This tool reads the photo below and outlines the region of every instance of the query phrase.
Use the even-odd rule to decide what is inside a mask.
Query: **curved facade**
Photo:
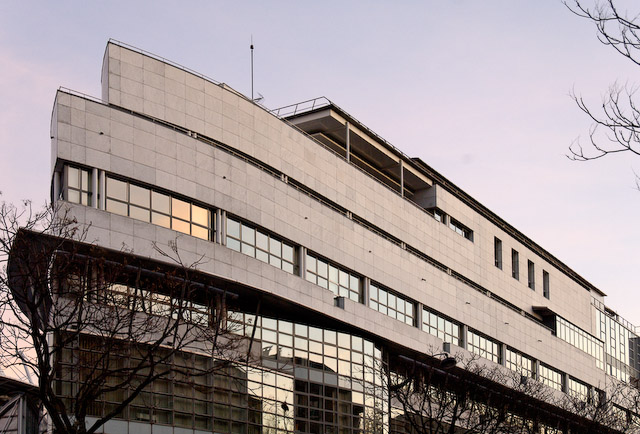
[[[89,226],[87,240],[112,250],[130,249],[135,255],[166,263],[166,259],[152,247],[176,241],[186,264],[203,258],[197,270],[255,296],[277,301],[277,307],[263,306],[257,331],[263,358],[260,366],[243,367],[203,379],[213,390],[202,397],[175,384],[141,404],[132,403],[122,419],[109,422],[104,432],[171,432],[176,429],[238,433],[277,432],[387,432],[395,415],[380,373],[366,372],[394,356],[435,361],[445,342],[451,344],[451,353],[462,358],[480,357],[484,363],[531,378],[556,391],[588,397],[603,389],[612,376],[627,382],[637,377],[636,330],[604,306],[604,294],[516,229],[482,206],[421,160],[407,157],[335,104],[322,99],[269,112],[227,86],[120,43],[109,42],[104,57],[101,100],[62,90],[56,94],[52,120],[52,198]],[[241,324],[255,321],[255,312],[234,312]],[[232,391],[228,377],[245,386],[245,391]]]

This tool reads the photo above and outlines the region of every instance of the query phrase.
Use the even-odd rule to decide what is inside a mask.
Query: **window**
[[[227,217],[226,243],[227,247],[255,258],[281,269],[289,273],[294,274],[295,270],[295,251],[294,246],[285,242],[262,230],[250,226],[231,217]]]
[[[447,342],[460,346],[461,330],[460,325],[437,313],[423,308],[422,322],[422,330]]]
[[[533,262],[529,260],[527,261],[528,265],[528,287],[533,290],[535,291],[535,267]]]
[[[88,206],[90,205],[91,197],[91,175],[89,170],[77,168],[70,166],[66,166],[66,178],[65,193],[64,197],[67,201]]]
[[[533,359],[518,351],[509,347],[508,347],[505,354],[506,358],[505,362],[505,366],[511,370],[519,373],[523,376],[534,378],[534,363]]]
[[[543,270],[543,296],[548,299],[550,298],[549,278],[549,274],[547,271]]]
[[[451,217],[449,217],[449,227],[457,233],[462,236],[471,241],[473,241],[473,232],[468,228],[456,220]]]
[[[544,384],[559,391],[563,391],[563,375],[560,371],[543,364],[539,364],[539,380]]]
[[[142,221],[149,222],[206,240],[211,240],[213,235],[213,216],[210,210],[187,201],[122,180],[106,176],[106,210],[118,214],[131,217]]]
[[[410,325],[414,325],[414,319],[415,303],[412,301],[381,286],[372,282],[370,285],[370,307],[391,317]]]
[[[590,355],[596,359],[596,364],[600,369],[604,369],[604,343],[597,338],[559,316],[556,316],[556,336],[564,341]]]
[[[467,350],[479,356],[490,360],[496,363],[501,363],[500,350],[500,344],[496,341],[470,329],[467,330]]]
[[[361,291],[361,279],[360,277],[321,258],[311,254],[307,254],[306,259],[306,280],[332,291],[335,295],[345,297],[357,302],[361,301],[360,295]]]
[[[519,252],[513,249],[511,250],[512,272],[512,277],[517,280],[519,280]]]
[[[445,216],[443,212],[437,209],[435,209],[433,214],[435,219],[439,222],[444,223],[445,221]]]
[[[502,242],[499,238],[495,237],[494,238],[494,263],[497,268],[502,269]]]
[[[568,377],[567,386],[567,393],[571,396],[576,398],[586,403],[589,399],[590,393],[590,389],[589,385],[575,379]]]

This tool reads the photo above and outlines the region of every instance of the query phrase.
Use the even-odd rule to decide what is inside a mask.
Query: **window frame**
[[[494,236],[494,264],[497,268],[501,270],[503,269],[502,246],[502,240],[497,237]]]
[[[528,285],[528,287],[534,291],[535,291],[535,265],[533,261],[529,260],[527,260]]]
[[[131,180],[106,173],[104,190],[105,196],[105,207],[106,211],[163,227],[201,239],[215,242],[215,226],[216,214],[214,209],[206,205],[201,204],[189,199],[159,190]],[[174,215],[174,204],[179,202],[188,205],[189,215],[189,220],[185,220],[184,216]],[[117,195],[110,196],[109,190],[111,181],[124,184],[124,198]],[[140,202],[132,200],[132,190],[146,190],[149,199]],[[207,227],[194,219],[194,208],[206,211]],[[154,208],[155,197],[166,197],[168,201],[168,211],[163,208]],[[167,218],[169,223],[162,223],[153,217],[157,216]],[[118,205],[126,207],[121,209],[111,208]],[[206,239],[204,235],[201,231],[206,231]],[[135,212],[142,212],[136,216]]]
[[[519,281],[519,252],[516,250],[512,248],[511,251],[512,272],[512,276],[515,280]]]

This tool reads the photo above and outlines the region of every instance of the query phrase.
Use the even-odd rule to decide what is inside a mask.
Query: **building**
[[[212,287],[233,293],[237,300],[226,309],[258,353],[259,362],[226,368],[224,375],[204,376],[201,384],[181,383],[177,376],[145,388],[144,400],[128,402],[126,411],[105,425],[104,432],[204,432],[237,433],[285,432],[336,433],[405,431],[408,425],[389,389],[390,377],[375,367],[400,368],[403,379],[417,366],[453,390],[486,389],[485,412],[495,395],[521,404],[508,410],[538,432],[580,432],[590,417],[549,403],[549,396],[570,396],[587,403],[604,402],[609,384],[632,384],[638,377],[638,340],[634,327],[605,306],[605,294],[525,235],[494,214],[420,159],[408,157],[338,106],[322,98],[270,111],[221,83],[120,42],[109,41],[104,55],[101,99],[62,89],[57,92],[52,115],[52,200],[87,227],[83,254],[90,255],[89,245],[98,245],[116,256],[146,263],[146,269],[168,266],[169,259],[153,247],[174,244],[186,263],[198,261],[197,272]],[[521,384],[542,384],[547,398],[526,395],[518,385],[467,372],[461,364],[446,372],[439,364],[445,350],[463,360],[476,357],[476,362],[504,373],[515,372]],[[81,384],[73,357],[59,358],[61,395],[70,398]],[[91,422],[127,396],[127,390],[107,396],[86,414]],[[608,403],[619,419],[635,420],[635,409],[616,402]],[[197,300],[189,309],[201,316],[210,315],[207,300]],[[210,366],[214,361],[198,354],[191,363]],[[118,281],[125,297],[132,284]]]

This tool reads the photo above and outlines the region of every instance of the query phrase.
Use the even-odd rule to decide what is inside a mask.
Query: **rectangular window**
[[[567,387],[567,392],[569,395],[578,399],[581,401],[586,402],[589,400],[590,390],[590,386],[580,381],[574,379],[568,376]]]
[[[379,285],[372,282],[370,285],[370,307],[393,318],[413,326],[415,323],[415,303],[410,300]]]
[[[535,267],[533,262],[529,260],[527,261],[528,269],[528,287],[533,290],[535,291]]]
[[[509,347],[506,350],[506,355],[505,366],[511,370],[520,374],[523,376],[534,378],[534,363],[533,359],[518,351]]]
[[[330,263],[326,260],[314,255],[308,253],[306,256],[306,271],[305,276],[307,280],[324,288],[332,291],[335,295],[345,297],[357,302],[361,302],[361,296],[362,278],[347,270]]]
[[[213,240],[214,215],[209,209],[145,187],[122,180],[107,176],[106,181],[106,211],[130,217],[174,230],[206,240]]]
[[[439,222],[444,223],[445,220],[443,212],[437,209],[435,209],[433,214],[435,219]]]
[[[549,276],[549,274],[547,271],[543,270],[543,296],[548,299],[550,298]]]
[[[597,338],[559,316],[556,316],[556,336],[564,341],[590,355],[596,359],[596,366],[604,370],[604,343]]]
[[[89,206],[91,201],[91,174],[88,170],[70,166],[65,166],[65,182],[64,199],[70,202]]]
[[[519,280],[519,252],[513,249],[511,250],[512,272],[512,277],[517,280]]]
[[[226,243],[227,247],[255,258],[261,261],[281,269],[289,273],[294,274],[295,270],[296,260],[295,250],[294,246],[270,234],[263,230],[252,227],[234,218],[227,217],[226,238]]]
[[[462,329],[458,323],[452,321],[438,313],[423,308],[422,321],[422,330],[447,342],[460,346],[461,331]]]
[[[501,344],[496,341],[470,329],[467,330],[467,350],[479,356],[490,360],[499,364],[501,363],[500,348]]]
[[[563,376],[562,372],[543,364],[539,364],[539,381],[548,386],[557,390],[562,391],[563,389]]]
[[[456,220],[450,217],[449,218],[449,227],[457,233],[462,236],[471,241],[473,241],[473,232],[468,228]]]
[[[502,269],[502,242],[499,238],[495,237],[494,238],[494,263],[497,268]]]

